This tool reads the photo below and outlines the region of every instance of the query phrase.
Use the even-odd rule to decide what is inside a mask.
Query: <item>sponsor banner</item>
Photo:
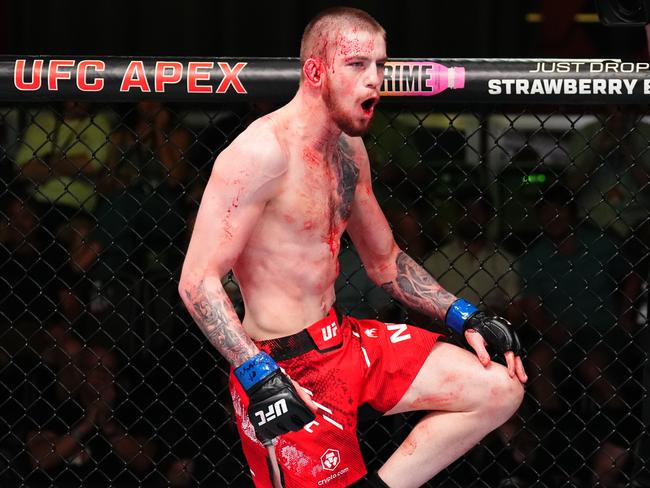
[[[44,56],[28,56],[22,57],[0,56],[0,100],[5,101],[52,101],[74,99],[101,101],[130,101],[149,99],[208,103],[257,99],[287,100],[297,91],[300,75],[299,60],[294,58],[151,58]],[[586,103],[644,103],[650,92],[650,62],[634,62],[612,59],[395,59],[387,62],[381,92],[387,101],[407,97],[411,100],[438,100],[442,102],[477,103],[541,103],[545,104]]]
[[[382,91],[383,97],[416,97],[423,100],[433,97],[441,102],[480,103],[601,104],[632,104],[645,103],[650,93],[650,62],[631,62],[614,59],[442,59],[429,61],[421,60],[392,60],[387,63]]]
[[[3,55],[0,59],[0,99],[6,101],[50,101],[71,99],[101,101],[132,101],[146,99],[158,99],[172,101],[197,101],[204,102],[245,101],[254,98],[275,98],[283,94],[288,97],[298,88],[299,74],[299,64],[297,59],[243,59],[223,58],[215,59],[183,58],[139,58],[107,57],[97,58],[38,56],[10,58]]]

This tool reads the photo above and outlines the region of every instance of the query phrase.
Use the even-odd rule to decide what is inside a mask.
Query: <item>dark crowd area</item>
[[[251,121],[274,108],[271,102],[209,109],[147,101],[129,105],[96,106],[78,102],[10,107],[2,110],[2,186],[0,234],[0,379],[1,395],[0,486],[245,486],[250,482],[234,425],[227,385],[227,364],[207,342],[184,309],[177,294],[177,282],[195,214],[217,153]],[[436,486],[648,486],[648,441],[647,302],[650,157],[647,150],[650,128],[643,110],[615,107],[580,112],[524,113],[429,112],[389,104],[378,114],[365,140],[372,163],[374,189],[401,247],[425,267],[447,290],[510,319],[524,340],[529,384],[522,410],[463,459],[435,478]],[[398,305],[368,280],[355,249],[343,236],[336,304],[343,313],[440,329],[440,325]],[[363,410],[359,427],[367,466],[377,468],[405,436],[417,416],[378,419]],[[226,275],[223,283],[240,315],[244,311],[235,279]]]
[[[75,0],[43,3],[36,0],[0,0],[0,54],[62,55],[179,56],[244,56],[251,57],[284,56],[297,57],[301,34],[305,25],[317,12],[343,3],[330,0],[280,0],[273,2],[241,2],[233,0],[206,2],[195,0],[161,5],[153,0],[98,2],[91,3]],[[508,57],[531,58],[615,58],[630,59],[647,58],[645,36],[642,26],[619,29],[606,28],[595,19],[596,0],[530,0],[466,1],[440,0],[436,2],[381,2],[369,0],[351,0],[343,4],[367,11],[385,27],[388,34],[389,56],[396,57],[454,58]],[[633,10],[635,0],[620,3]]]

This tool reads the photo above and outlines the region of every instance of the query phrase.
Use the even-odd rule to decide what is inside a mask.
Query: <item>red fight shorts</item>
[[[297,432],[291,432],[279,437],[274,447],[285,488],[328,487],[346,487],[367,474],[362,458],[356,433],[358,407],[366,403],[383,414],[395,406],[408,389],[440,335],[419,328],[403,324],[387,324],[372,320],[360,320],[347,316],[340,321],[332,309],[327,316],[300,332],[291,336],[257,343],[260,350],[268,353],[312,398],[319,408],[316,419]],[[230,387],[237,424],[244,452],[256,487],[273,488],[267,451],[257,439],[247,414],[248,398],[231,371]]]

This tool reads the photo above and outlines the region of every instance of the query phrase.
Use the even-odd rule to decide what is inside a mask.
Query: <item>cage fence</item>
[[[5,325],[0,333],[1,417],[0,486],[247,486],[252,484],[235,429],[227,384],[228,366],[193,323],[177,295],[178,278],[196,212],[217,154],[254,120],[287,101],[287,91],[276,89],[284,71],[270,60],[271,86],[255,96],[205,102],[173,93],[111,100],[83,92],[45,92],[46,77],[28,101],[13,97],[0,108],[1,142],[0,315]],[[524,97],[473,104],[469,88],[463,98],[386,96],[364,140],[370,157],[374,192],[400,245],[451,292],[511,320],[523,340],[529,382],[520,412],[461,459],[436,476],[431,486],[646,486],[649,451],[647,291],[650,233],[650,116],[644,104],[623,97],[601,100],[565,93],[527,105]],[[340,275],[335,285],[338,309],[357,317],[412,324],[448,332],[430,319],[399,305],[369,280],[351,241],[344,235],[340,255]],[[380,417],[363,407],[359,413],[359,434],[367,467],[377,469],[404,439],[421,414]],[[222,63],[211,93],[229,81],[224,91],[252,86],[234,75],[237,63]],[[240,316],[245,312],[236,281],[228,275],[222,281]],[[412,78],[406,88],[393,80],[390,88],[399,95],[418,89]],[[37,62],[22,80],[35,84]],[[467,88],[480,78],[467,67]]]

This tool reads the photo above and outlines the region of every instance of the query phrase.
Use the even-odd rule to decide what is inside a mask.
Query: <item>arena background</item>
[[[215,157],[249,122],[287,100],[291,90],[292,64],[262,58],[296,56],[301,30],[307,20],[330,2],[194,3],[165,7],[153,2],[105,2],[0,2],[0,142],[2,188],[0,242],[0,389],[0,486],[248,486],[250,482],[231,418],[224,363],[183,310],[175,290],[194,212]],[[632,96],[486,96],[485,83],[492,78],[531,78],[537,63],[472,61],[465,58],[614,58],[647,63],[646,39],[642,28],[608,29],[593,20],[592,2],[476,2],[351,3],[373,14],[388,30],[390,58],[434,59],[446,66],[466,66],[467,87],[430,97],[386,97],[366,141],[372,159],[374,188],[402,247],[431,270],[454,292],[511,318],[525,340],[530,383],[524,406],[515,418],[434,480],[431,486],[650,486],[645,464],[648,457],[647,353],[648,193],[650,122],[641,87],[647,70],[584,77],[639,80]],[[87,59],[101,59],[111,66],[143,59],[148,71],[157,59],[187,64],[189,57],[228,63],[227,70],[251,57],[258,76],[245,96],[230,83],[222,97],[190,96],[181,90],[144,94],[99,92],[80,94],[74,84],[60,80],[60,90],[12,90],[15,60]],[[356,315],[430,326],[428,320],[398,306],[368,283],[354,250],[344,242],[338,291],[340,307]],[[403,438],[418,415],[380,420],[364,411],[360,429],[368,467],[378,467]],[[84,453],[67,459],[51,449],[69,432],[83,439]],[[81,154],[93,159],[71,180],[65,179],[66,163]],[[78,431],[81,418],[102,417],[105,427]],[[58,188],[45,186],[52,176],[39,161],[60,169]],[[237,285],[228,277],[225,284],[237,304]],[[581,78],[578,71],[545,77]],[[215,88],[224,72],[215,69]],[[90,406],[97,395],[103,407]],[[68,103],[83,99],[91,106]]]

